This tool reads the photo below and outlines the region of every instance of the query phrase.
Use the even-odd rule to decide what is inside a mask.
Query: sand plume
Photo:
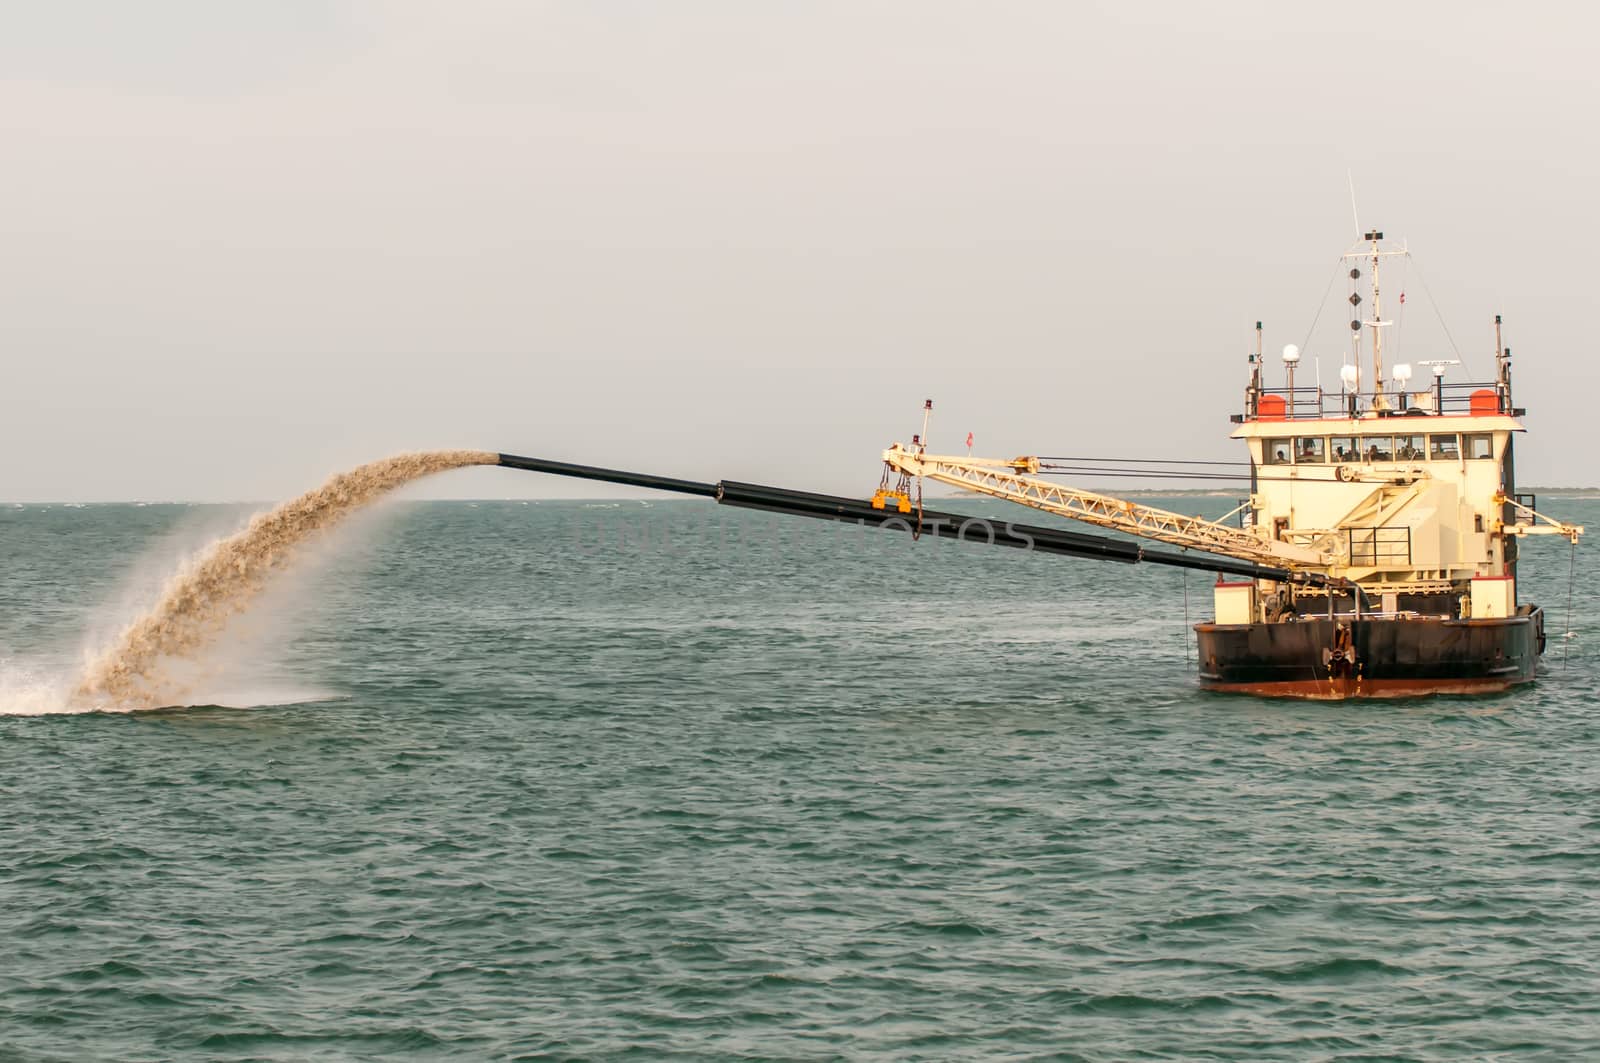
[[[265,587],[272,576],[288,565],[305,545],[355,511],[387,493],[421,477],[449,469],[498,463],[497,453],[455,450],[403,454],[372,462],[338,474],[319,487],[254,518],[245,529],[216,543],[173,578],[155,607],[124,630],[115,645],[90,665],[75,689],[74,700],[93,705],[112,704],[120,708],[174,705],[183,693],[174,680],[162,673],[162,662],[192,658],[217,638],[231,617],[243,612]]]

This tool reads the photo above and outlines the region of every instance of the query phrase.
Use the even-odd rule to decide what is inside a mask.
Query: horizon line
[[[407,498],[382,500],[396,505],[446,503],[568,503],[672,501],[695,502],[702,500],[686,498],[671,492],[660,491],[647,494],[609,496],[530,498],[518,497]],[[174,505],[259,506],[280,505],[292,499],[262,500],[224,499],[216,500],[186,499],[129,499],[64,500],[60,499],[0,499],[0,507],[43,506]],[[1131,487],[1121,490],[1123,494],[1149,497],[1210,496],[1225,497],[1237,492],[1225,489]],[[1600,493],[1600,486],[1563,486],[1529,485],[1521,489],[1525,493]],[[985,498],[981,493],[962,492],[927,496],[944,500]]]

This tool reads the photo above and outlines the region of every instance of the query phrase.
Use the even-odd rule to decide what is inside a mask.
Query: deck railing
[[[1325,391],[1319,387],[1265,388],[1247,397],[1247,408],[1244,414],[1232,417],[1233,422],[1341,419],[1374,413],[1385,417],[1439,415],[1455,416],[1500,415],[1521,416],[1525,411],[1511,406],[1508,393],[1493,382],[1441,383],[1432,388],[1409,391],[1361,392]]]
[[[1400,568],[1409,567],[1411,562],[1411,529],[1406,526],[1370,526],[1347,528],[1350,565],[1357,566]]]

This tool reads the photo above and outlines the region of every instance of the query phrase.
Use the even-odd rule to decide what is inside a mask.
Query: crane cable
[[[914,542],[920,540],[923,530],[923,477],[919,475],[916,480],[917,497],[916,504],[917,521],[912,531],[912,538]]]
[[[1040,476],[1065,476],[1091,478],[1108,477],[1153,478],[1171,480],[1217,480],[1229,482],[1248,482],[1252,477],[1242,473],[1200,472],[1188,473],[1177,470],[1153,470],[1106,468],[1090,468],[1054,465],[1041,465]],[[1290,482],[1302,484],[1318,482],[1330,482],[1307,476],[1296,477],[1286,476],[1258,475],[1257,481]],[[1319,468],[1340,468],[1337,463],[1315,466]]]
[[[1038,455],[1040,462],[1081,462],[1143,464],[1223,466],[1248,466],[1253,463],[1247,461],[1225,460],[1123,458],[1111,458],[1080,456],[1050,456]]]

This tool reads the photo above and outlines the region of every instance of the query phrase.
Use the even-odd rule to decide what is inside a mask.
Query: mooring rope
[[[1573,635],[1572,626],[1573,588],[1575,577],[1575,564],[1576,542],[1572,541],[1570,549],[1569,564],[1569,590],[1567,606],[1567,614],[1563,639],[1563,675],[1567,669],[1571,642]]]
[[[1185,656],[1185,666],[1187,671],[1190,665],[1189,649],[1190,615],[1188,579],[1188,572],[1186,568],[1183,572],[1184,611],[1184,628],[1181,636],[1183,641]]]

